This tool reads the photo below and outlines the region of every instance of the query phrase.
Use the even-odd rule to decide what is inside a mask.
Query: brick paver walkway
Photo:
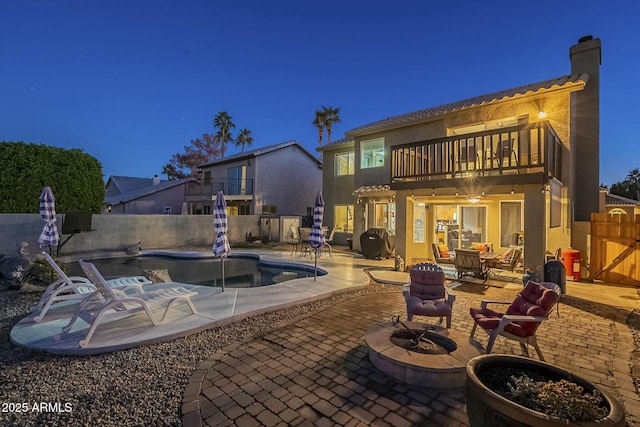
[[[233,425],[244,426],[325,426],[338,425],[347,426],[370,425],[397,427],[415,425],[444,426],[468,426],[463,389],[439,390],[435,384],[419,387],[402,384],[377,371],[369,361],[363,335],[372,324],[390,320],[392,315],[407,316],[400,287],[390,286],[387,292],[366,294],[344,300],[326,309],[314,312],[286,326],[267,332],[248,341],[231,345],[215,353],[194,372],[186,389],[182,409],[184,427]],[[624,402],[629,425],[640,422],[640,399],[630,379],[628,362],[633,348],[631,335],[625,322],[628,312],[611,307],[566,296],[560,308],[560,318],[555,314],[538,329],[538,341],[547,361],[573,371],[605,387]],[[512,300],[518,290],[464,283],[455,290],[457,297],[454,307],[453,328],[468,334],[472,327],[468,307],[478,306],[481,299]],[[518,343],[499,337],[494,348],[494,353],[521,354]],[[484,347],[488,338],[481,330],[475,336]]]

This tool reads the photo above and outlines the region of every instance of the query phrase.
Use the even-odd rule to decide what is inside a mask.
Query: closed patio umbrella
[[[315,255],[315,271],[314,280],[317,280],[317,263],[318,251],[322,249],[325,242],[324,233],[322,229],[324,206],[324,201],[321,192],[319,191],[316,196],[313,215],[313,223],[310,234],[309,245],[314,249]]]
[[[223,191],[219,191],[217,194],[214,210],[214,228],[216,233],[216,237],[212,249],[214,256],[221,259],[222,283],[222,290],[224,293],[225,287],[224,260],[230,253],[230,246],[227,234],[227,226],[226,203],[224,199]]]
[[[40,247],[57,247],[59,242],[59,235],[56,223],[55,198],[51,188],[46,186],[40,196],[40,214],[45,222],[42,232],[39,237],[38,240]]]

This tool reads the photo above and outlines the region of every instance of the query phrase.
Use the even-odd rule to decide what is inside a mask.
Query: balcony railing
[[[252,195],[254,190],[253,187],[253,179],[231,179],[214,178],[207,180],[200,180],[201,185],[199,189],[192,189],[188,190],[187,195],[194,196],[211,196],[217,194],[218,191],[222,190],[224,194],[229,196],[246,195]]]
[[[391,147],[392,165],[392,182],[428,181],[466,177],[470,175],[479,176],[497,176],[511,174],[520,174],[543,173],[545,177],[555,177],[562,181],[562,162],[564,157],[568,161],[568,152],[548,122],[539,122],[534,124],[522,125],[475,133],[448,137],[399,145]]]

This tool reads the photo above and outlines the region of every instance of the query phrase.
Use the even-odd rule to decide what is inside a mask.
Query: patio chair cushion
[[[506,314],[536,316],[546,316],[557,300],[557,294],[551,290],[546,288],[535,282],[529,281],[524,289],[517,295],[515,299],[507,309]],[[470,313],[476,323],[484,330],[491,330],[496,329],[504,313],[497,312],[485,307],[486,308],[470,308]],[[511,322],[503,328],[507,332],[519,337],[526,337],[534,335],[540,323],[538,322]]]
[[[489,252],[489,245],[488,243],[472,242],[469,248],[477,250],[482,253],[485,252]]]
[[[509,262],[511,259],[512,255],[514,251],[514,248],[511,248],[509,249],[503,253],[500,259],[501,262]]]
[[[427,316],[446,316],[451,314],[452,306],[448,303],[444,285],[445,279],[445,275],[443,271],[424,270],[412,269],[410,272],[410,299],[407,301],[408,309],[411,313]]]
[[[449,249],[447,245],[445,244],[438,244],[438,248],[439,252],[441,258],[449,258],[450,256]]]

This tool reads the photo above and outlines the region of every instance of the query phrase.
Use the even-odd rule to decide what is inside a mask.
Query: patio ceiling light
[[[480,199],[480,197],[475,196],[473,197],[466,198],[469,203],[479,203]]]
[[[542,109],[541,111],[539,111],[538,116],[541,120],[542,119],[546,117],[546,111],[545,113]]]

